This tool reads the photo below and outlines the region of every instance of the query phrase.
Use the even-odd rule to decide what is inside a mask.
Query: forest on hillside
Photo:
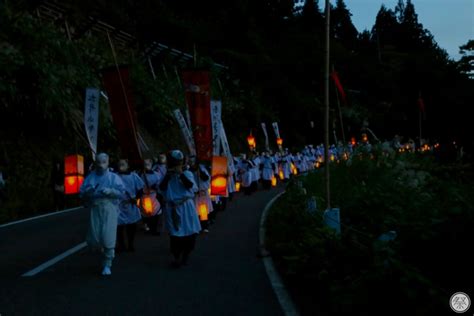
[[[131,65],[134,94],[140,128],[151,148],[149,155],[174,147],[185,147],[171,113],[177,107],[184,108],[184,93],[175,72],[193,63],[180,64],[165,54],[151,58],[156,70],[155,80],[143,55],[145,48],[155,41],[192,54],[195,49],[197,66],[210,67],[212,72],[212,97],[223,99],[223,118],[234,155],[245,149],[245,137],[252,128],[258,142],[264,141],[259,123],[278,121],[286,144],[291,148],[298,148],[309,143],[321,143],[323,138],[323,61],[324,17],[321,3],[307,0],[301,12],[295,12],[293,0],[251,1],[247,0],[211,1],[170,0],[116,1],[108,0],[62,1],[21,0],[0,2],[0,166],[7,180],[6,200],[0,206],[0,222],[51,209],[50,172],[53,162],[72,152],[88,153],[83,124],[84,88],[91,86],[101,87],[100,70],[115,63],[105,34],[90,33],[85,26],[90,17],[102,20],[136,38],[130,46],[117,46],[118,62]],[[471,120],[466,112],[474,97],[474,41],[470,41],[460,48],[463,56],[459,61],[452,60],[427,29],[420,23],[413,2],[400,0],[395,8],[381,7],[370,30],[357,30],[351,20],[351,13],[343,0],[337,0],[331,10],[331,67],[336,71],[347,94],[347,102],[341,104],[346,136],[360,137],[361,128],[369,126],[381,140],[392,139],[395,134],[415,139],[418,134],[418,98],[422,96],[426,109],[424,120],[424,137],[445,144],[455,142],[464,146],[467,153],[472,152],[472,138],[467,130]],[[103,102],[99,136],[99,149],[118,155],[116,136],[107,107]],[[46,21],[36,13],[43,3],[56,4],[65,10],[61,20]],[[336,87],[331,87],[331,121],[339,138],[341,128],[338,118]],[[69,27],[77,32],[68,37],[65,21]],[[227,69],[215,68],[215,63],[224,64]]]

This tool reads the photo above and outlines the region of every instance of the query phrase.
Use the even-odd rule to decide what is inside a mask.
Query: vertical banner
[[[222,145],[223,153],[227,158],[228,167],[230,172],[233,174],[235,173],[235,169],[233,161],[233,157],[230,150],[225,131],[222,121],[220,123],[220,132],[221,136],[220,138]]]
[[[99,122],[99,105],[100,93],[99,89],[93,88],[86,88],[85,100],[84,121],[86,133],[92,153],[93,160],[94,160],[97,152],[98,126]]]
[[[228,168],[228,164],[227,157],[219,156],[213,156],[212,158],[211,191],[211,195],[219,196],[223,196],[228,197],[228,184],[227,186],[228,176],[227,172]]]
[[[272,124],[275,134],[276,138],[281,138],[280,136],[279,127],[278,129],[278,124],[277,122],[273,122]]]
[[[190,115],[192,131],[194,137],[196,149],[196,156],[198,161],[206,161],[210,162],[212,159],[212,154],[213,150],[212,141],[211,111],[210,104],[210,79],[209,72],[205,70],[185,70],[182,74],[185,91],[186,101],[188,105]]]
[[[213,146],[213,155],[215,156],[219,156],[220,152],[221,144],[221,127],[220,129],[221,121],[221,114],[222,104],[220,100],[211,100],[211,118],[212,124]]]
[[[134,104],[128,66],[122,66],[117,69],[117,67],[112,67],[102,71],[103,80],[109,101],[110,109],[120,145],[122,156],[128,158],[134,169],[142,164],[142,154],[139,146],[137,132],[136,115],[134,109]]]
[[[267,131],[266,126],[266,124],[265,123],[261,123],[262,128],[264,133],[265,139],[265,147],[267,151],[270,151],[269,140]]]
[[[185,119],[179,109],[177,109],[173,111],[176,120],[182,133],[184,139],[188,148],[189,152],[191,156],[195,156],[196,152],[192,134],[186,123]]]

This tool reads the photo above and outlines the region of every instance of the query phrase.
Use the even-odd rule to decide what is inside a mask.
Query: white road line
[[[275,266],[271,257],[267,256],[268,252],[265,248],[265,237],[266,231],[265,224],[268,213],[269,210],[275,201],[286,192],[281,192],[268,202],[262,214],[260,222],[259,237],[260,246],[263,257],[262,259],[265,267],[266,272],[270,281],[272,287],[276,295],[281,307],[283,311],[286,316],[299,316],[297,309],[290,296]]]
[[[67,257],[86,247],[87,246],[86,242],[83,242],[70,249],[59,255],[53,258],[33,269],[23,274],[22,277],[29,277],[33,276],[46,269],[57,263]]]
[[[12,222],[0,225],[0,228],[2,228],[17,224],[23,223],[29,221],[38,219],[50,216],[57,215],[74,211],[81,209],[83,209],[83,207],[81,205],[80,207],[76,207],[74,208],[68,209],[61,211],[53,212],[25,219]]]

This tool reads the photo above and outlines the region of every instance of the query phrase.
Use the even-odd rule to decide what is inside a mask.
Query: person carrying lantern
[[[141,177],[145,185],[144,189],[143,198],[140,199],[140,207],[144,220],[146,232],[154,236],[160,236],[163,224],[162,221],[162,211],[157,192],[158,191],[158,187],[165,175],[152,170],[153,162],[151,159],[144,159],[144,169]]]
[[[116,242],[116,233],[119,209],[119,202],[125,192],[125,187],[120,177],[109,170],[109,158],[107,154],[102,153],[96,156],[95,168],[85,179],[80,189],[80,197],[84,200],[86,207],[90,208],[90,225],[86,240],[88,245],[93,249],[100,249],[102,252],[102,275],[106,276],[111,274],[111,268],[113,259],[115,254],[114,250]]]
[[[134,250],[134,241],[137,227],[137,223],[141,218],[140,210],[137,205],[137,199],[141,198],[143,194],[144,184],[143,180],[134,172],[129,171],[128,161],[125,159],[121,159],[118,164],[118,174],[122,180],[125,186],[125,193],[122,197],[120,204],[117,231],[117,253],[125,250],[133,252]],[[125,247],[125,233],[127,236],[127,247]]]
[[[197,235],[201,230],[201,226],[199,220],[194,199],[195,195],[198,190],[193,173],[188,170],[183,171],[184,154],[178,150],[174,150],[169,153],[167,158],[168,166],[168,170],[167,174],[159,186],[164,198],[164,207],[166,228],[170,236],[170,251],[174,258],[171,266],[177,268],[182,265],[186,265],[190,254],[194,248]]]

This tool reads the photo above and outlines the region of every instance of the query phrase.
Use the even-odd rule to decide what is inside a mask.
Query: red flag
[[[128,67],[126,66],[121,66],[118,71],[116,66],[102,71],[104,85],[108,96],[111,114],[113,118],[113,122],[117,130],[117,134],[121,149],[122,155],[130,160],[130,164],[135,167],[141,166],[142,160],[142,154],[138,143],[137,132],[136,114],[134,110],[134,105]]]
[[[424,102],[421,96],[419,96],[418,101],[419,110],[423,113],[425,113],[425,107]]]
[[[197,161],[211,161],[213,148],[212,141],[211,115],[210,102],[210,79],[209,72],[205,70],[185,70],[182,74],[185,90],[186,101],[188,106],[191,120],[191,127],[195,141]]]
[[[337,88],[343,102],[346,103],[346,94],[343,88],[341,83],[337,72],[335,71],[334,70],[331,74],[331,78],[332,78]]]

